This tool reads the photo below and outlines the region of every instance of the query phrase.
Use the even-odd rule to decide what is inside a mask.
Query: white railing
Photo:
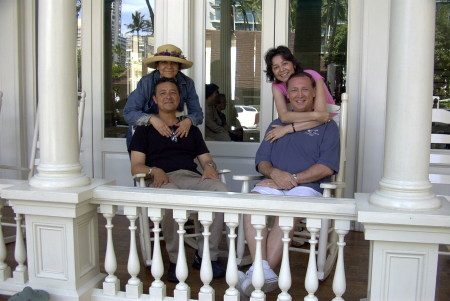
[[[344,261],[344,238],[349,229],[350,222],[356,219],[356,208],[355,201],[351,199],[339,199],[286,197],[253,194],[172,190],[110,186],[100,186],[94,189],[90,203],[99,206],[99,211],[106,220],[106,249],[104,267],[106,275],[101,286],[92,292],[91,300],[181,300],[185,301],[192,300],[210,301],[215,300],[214,289],[211,285],[212,273],[209,257],[208,239],[204,240],[204,252],[199,281],[203,284],[196,299],[191,296],[190,288],[186,282],[189,276],[183,241],[184,227],[190,211],[198,211],[198,219],[204,227],[203,236],[209,236],[209,226],[212,222],[215,214],[224,214],[224,219],[228,229],[229,246],[226,279],[228,286],[222,300],[231,301],[240,301],[239,293],[236,287],[238,280],[236,253],[236,231],[239,224],[239,216],[243,213],[252,215],[252,223],[257,232],[257,244],[261,243],[261,232],[266,226],[266,216],[280,216],[280,228],[284,231],[283,244],[283,253],[278,285],[281,291],[277,300],[292,300],[289,291],[292,285],[289,260],[289,233],[293,227],[294,217],[306,217],[306,226],[311,235],[309,261],[304,285],[308,294],[304,300],[317,300],[315,293],[318,287],[315,247],[323,218],[335,220],[335,230],[340,238],[337,243],[339,251],[333,282],[334,300],[341,300],[346,288]],[[173,209],[173,217],[179,225],[180,243],[176,274],[180,281],[172,292],[166,292],[166,285],[161,279],[164,272],[164,266],[159,238],[161,232],[160,223],[164,214],[164,209]],[[17,215],[18,228],[14,256],[17,266],[11,276],[11,269],[5,262],[7,253],[2,233],[0,230],[0,288],[3,294],[13,294],[28,285],[33,286],[28,279],[28,272],[26,264],[27,252],[21,232],[20,222],[21,216]],[[138,213],[142,207],[148,208],[148,214],[154,225],[154,237],[151,273],[154,279],[149,288],[144,288],[143,283],[138,276],[142,265],[139,261],[136,233]],[[127,265],[129,277],[124,291],[120,291],[120,281],[116,275],[117,263],[114,244],[125,244],[123,237],[113,238],[113,219],[119,206],[124,207],[123,211],[129,221],[129,237],[130,249]],[[263,282],[261,249],[258,245],[252,281],[255,288],[250,300],[258,301],[267,300],[261,289]]]
[[[288,248],[290,239],[289,234],[293,226],[294,217],[306,217],[307,229],[311,233],[309,262],[305,282],[305,287],[308,293],[304,300],[317,300],[314,294],[318,287],[318,282],[315,249],[322,218],[335,219],[335,229],[339,237],[338,246],[339,250],[333,285],[333,290],[336,296],[333,300],[342,300],[346,285],[343,256],[345,242],[344,238],[349,229],[350,221],[356,218],[355,201],[347,199],[305,198],[297,197],[283,197],[251,194],[168,190],[145,188],[120,188],[113,186],[103,186],[96,189],[92,203],[100,205],[100,211],[106,219],[107,237],[107,245],[105,257],[105,270],[108,274],[103,283],[103,288],[94,292],[95,300],[127,299],[146,298],[153,300],[191,300],[190,289],[186,282],[188,271],[183,241],[184,227],[189,215],[189,211],[199,211],[199,220],[204,227],[203,235],[209,236],[208,226],[212,223],[214,214],[223,213],[225,222],[229,230],[229,252],[226,279],[228,286],[223,298],[228,301],[240,301],[237,288],[238,278],[235,248],[236,242],[236,232],[240,213],[252,214],[252,223],[257,231],[257,244],[261,243],[261,232],[266,226],[266,216],[280,216],[280,225],[284,233],[283,241],[284,247],[279,279],[280,293],[277,300],[291,300],[289,293],[292,279],[290,274]],[[180,241],[176,275],[180,281],[173,292],[173,299],[165,295],[166,289],[165,284],[161,280],[164,270],[159,239],[161,230],[160,225],[164,213],[164,209],[173,209],[175,219],[179,226]],[[149,288],[144,290],[142,281],[138,277],[141,265],[139,261],[137,243],[135,239],[136,221],[140,207],[147,207],[149,217],[154,224],[154,244],[151,273],[155,279]],[[115,274],[117,265],[112,228],[112,219],[115,215],[118,206],[124,206],[124,213],[130,221],[130,250],[127,267],[130,277],[127,283],[125,292],[119,292],[119,281]],[[212,274],[209,258],[209,248],[205,244],[200,279],[203,285],[198,295],[198,300],[214,300],[214,290],[210,285]],[[263,282],[261,249],[258,245],[252,281],[256,290],[252,294],[252,300],[265,300],[265,296],[261,289]],[[208,244],[206,238],[203,243]],[[148,295],[142,291],[149,291]]]

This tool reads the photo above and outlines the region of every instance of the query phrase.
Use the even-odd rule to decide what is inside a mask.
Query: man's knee
[[[207,190],[210,191],[217,191],[226,192],[230,191],[228,187],[222,182],[215,180],[207,179],[204,181],[208,188]]]

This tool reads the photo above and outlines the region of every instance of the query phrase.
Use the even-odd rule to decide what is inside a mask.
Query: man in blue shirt
[[[329,181],[329,177],[339,171],[339,132],[336,122],[332,121],[308,130],[296,131],[293,123],[293,132],[274,141],[271,137],[267,137],[261,144],[257,152],[255,160],[256,169],[267,178],[256,184],[252,193],[319,197],[323,195],[319,183]],[[261,290],[269,292],[277,288],[278,277],[273,270],[281,261],[283,245],[282,241],[283,233],[278,224],[278,218],[275,218],[274,225],[269,233],[266,229],[263,233],[262,253],[265,283]],[[300,72],[292,75],[287,82],[288,96],[294,112],[310,112],[314,110],[315,87],[315,81],[308,73]],[[244,215],[244,222],[245,235],[249,249],[253,259],[255,258],[256,246],[256,231],[251,224],[250,215]],[[253,264],[246,274],[240,272],[240,290],[249,297],[254,289],[252,282]],[[284,124],[277,118],[271,124],[266,132],[266,135],[275,126]]]

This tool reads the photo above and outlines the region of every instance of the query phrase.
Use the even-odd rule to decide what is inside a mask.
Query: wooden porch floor
[[[356,301],[366,297],[367,293],[369,246],[369,242],[364,240],[364,236],[362,232],[351,231],[345,238],[346,243],[345,252],[345,264],[347,284],[346,292],[343,297],[348,301]],[[129,250],[129,240],[128,221],[125,216],[116,216],[113,221],[114,225],[113,232],[118,267],[116,275],[120,280],[120,288],[123,292],[129,277],[127,270],[127,261]],[[293,278],[291,290],[289,291],[292,296],[293,300],[302,300],[307,293],[304,287],[304,280],[309,255],[290,251],[291,270]],[[441,301],[450,300],[450,256],[440,256],[437,275],[436,300]],[[191,289],[191,297],[197,300],[198,292],[201,286],[199,271],[190,268],[194,255],[194,250],[188,247],[187,251],[189,270],[189,278],[187,282]],[[320,283],[316,295],[319,300],[331,300],[335,297],[332,290],[333,272],[326,280]],[[105,250],[106,237],[105,220],[102,215],[99,215],[99,239],[101,271],[104,272],[103,266]],[[142,265],[139,277],[143,283],[144,293],[148,293],[148,288],[153,280],[149,269]],[[225,278],[213,280],[212,284],[216,291],[216,300],[223,300],[223,295],[227,287]],[[16,265],[14,258],[14,243],[7,245],[8,253],[7,262],[13,270]],[[166,281],[165,274],[162,280],[166,282],[168,295],[172,296],[175,284]],[[278,290],[267,295],[267,301],[277,300]],[[9,296],[0,296],[1,301],[8,300]],[[226,266],[226,258],[220,258],[221,262]],[[164,261],[168,263],[165,251],[163,253]],[[118,243],[119,236],[123,238],[122,243]]]

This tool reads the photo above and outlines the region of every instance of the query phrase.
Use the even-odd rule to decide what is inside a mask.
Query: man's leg
[[[170,179],[174,182],[182,189],[206,191],[229,191],[226,185],[218,180],[207,179],[201,182],[200,183],[201,176],[195,172],[184,170],[179,170],[169,174]],[[213,269],[214,278],[224,277],[225,273],[225,270],[221,264],[217,261],[219,253],[219,246],[221,242],[224,223],[224,218],[223,213],[216,213],[212,224],[210,225],[209,230],[211,234],[209,237],[210,257]],[[193,266],[195,268],[199,268],[203,254],[204,240],[203,234],[197,239],[198,251]]]
[[[169,209],[165,209],[165,213],[161,225],[162,229],[167,253],[168,253],[170,262],[175,264],[177,262],[178,254],[179,237],[177,232],[178,228],[178,225],[173,218],[173,210]],[[163,189],[180,189],[175,185],[170,183],[160,187]]]
[[[205,191],[221,191],[225,192],[229,191],[228,187],[223,183],[217,180],[207,179],[201,182],[200,181],[201,176],[199,174],[185,170],[181,170],[170,174],[171,179],[182,189]],[[209,238],[210,254],[212,262],[218,260],[219,246],[221,242],[224,222],[223,217],[223,213],[216,213],[214,220],[210,227],[210,232],[211,234]],[[198,240],[198,252],[201,257],[203,253],[203,236],[200,236]]]
[[[276,250],[282,249],[282,245],[281,236],[279,234],[280,229],[278,225],[278,218],[275,220],[274,227],[269,233],[267,228],[263,229],[262,234],[263,239],[261,243],[262,260],[265,282],[262,288],[265,293],[272,291],[277,288],[278,276],[274,273],[273,269],[276,265],[272,266],[268,260],[275,261],[277,260],[275,254]],[[256,248],[256,231],[251,223],[251,215],[244,215],[244,229],[248,247],[254,261],[255,258]],[[246,273],[245,276],[241,271],[239,276],[240,280],[240,290],[249,297],[254,288],[252,284],[253,264]],[[282,191],[270,188],[260,186],[256,186],[252,191],[252,193],[283,195]],[[275,238],[279,237],[278,240]]]

